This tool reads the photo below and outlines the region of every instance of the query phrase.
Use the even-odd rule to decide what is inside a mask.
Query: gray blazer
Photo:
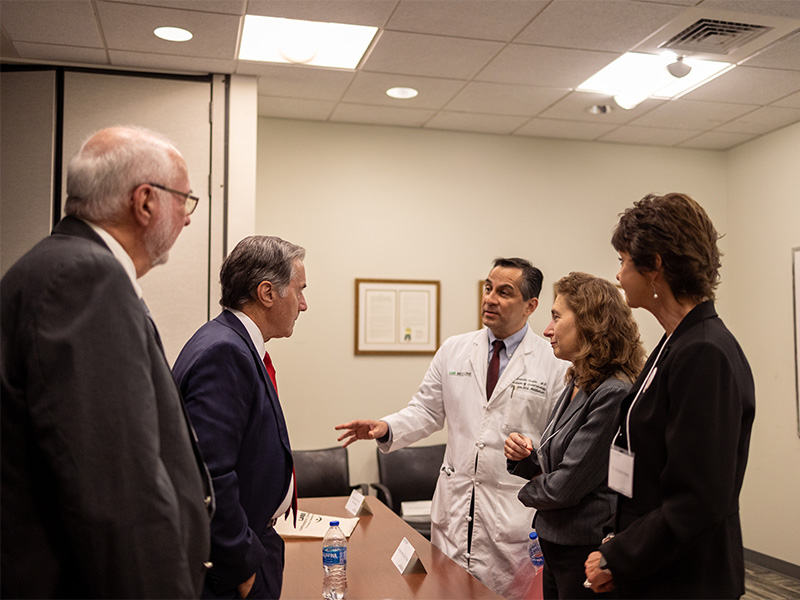
[[[122,266],[96,233],[83,221],[66,216],[50,235],[16,263],[3,278],[0,302],[2,398],[1,411],[0,565],[2,597],[65,598],[199,598],[209,552],[210,484],[167,362],[145,310]]]
[[[582,545],[599,544],[604,536],[604,527],[613,525],[617,497],[607,486],[609,449],[618,426],[619,405],[630,387],[630,383],[609,377],[589,396],[582,390],[570,401],[574,386],[572,381],[565,389],[549,418],[539,449],[523,461],[507,461],[510,473],[530,480],[519,492],[518,497],[523,504],[537,509],[533,525],[543,540],[564,545]]]

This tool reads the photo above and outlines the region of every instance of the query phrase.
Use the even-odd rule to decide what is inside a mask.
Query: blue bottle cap
[[[330,521],[330,526],[337,526],[339,525],[339,521],[337,520],[333,520],[335,521]]]
[[[536,531],[532,531],[529,535],[530,540],[537,539],[538,535],[537,535]]]

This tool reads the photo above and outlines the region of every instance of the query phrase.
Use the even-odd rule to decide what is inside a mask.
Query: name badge
[[[608,480],[609,487],[615,491],[629,498],[633,497],[634,454],[618,446],[612,445],[610,450]]]

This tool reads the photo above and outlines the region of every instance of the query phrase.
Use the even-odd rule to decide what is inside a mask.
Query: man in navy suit
[[[136,128],[116,127],[99,131],[86,141],[68,165],[66,215],[49,235],[11,267],[1,282],[2,476],[0,596],[7,598],[196,598],[202,588],[209,548],[209,512],[213,510],[210,483],[157,333],[145,307],[137,279],[164,261],[198,201],[191,193],[186,163],[174,146],[157,134]]]
[[[280,598],[284,558],[284,543],[273,527],[278,517],[283,518],[289,509],[294,491],[292,455],[287,430],[274,381],[274,370],[270,373],[264,361],[272,366],[264,344],[272,338],[290,337],[300,312],[307,309],[304,293],[306,282],[303,248],[271,236],[252,236],[240,241],[223,263],[220,274],[223,312],[216,318],[202,326],[183,348],[173,368],[173,373],[183,395],[214,485],[217,507],[211,526],[211,567],[202,593],[205,598]]]

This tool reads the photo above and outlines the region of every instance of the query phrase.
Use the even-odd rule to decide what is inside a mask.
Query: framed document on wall
[[[793,298],[794,320],[794,338],[796,392],[798,428],[798,436],[800,436],[800,247],[793,249]]]
[[[408,354],[415,355],[434,354],[439,345],[440,281],[356,279],[355,284],[356,299],[355,308],[355,355],[391,355]]]

